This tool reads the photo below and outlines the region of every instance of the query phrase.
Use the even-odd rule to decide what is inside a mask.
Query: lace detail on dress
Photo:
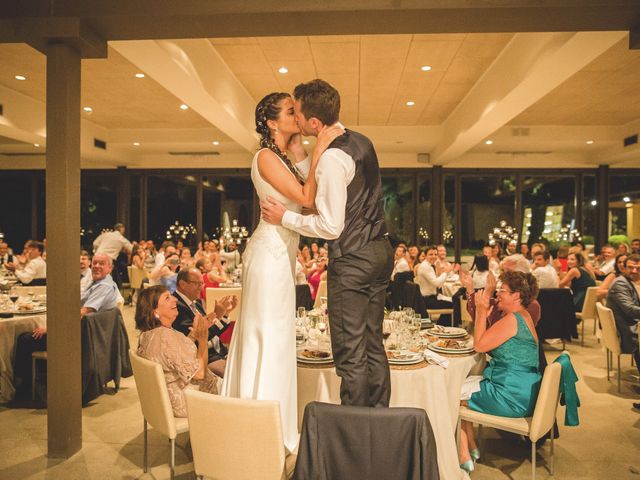
[[[197,372],[199,365],[196,345],[187,337],[178,331],[164,327],[160,327],[141,333],[139,342],[138,354],[144,358],[158,363],[162,366],[173,411],[176,417],[187,417],[186,405],[183,390],[191,385],[195,385],[202,391],[217,394],[217,379],[209,370],[205,369],[205,378],[201,380],[194,380],[193,377]]]

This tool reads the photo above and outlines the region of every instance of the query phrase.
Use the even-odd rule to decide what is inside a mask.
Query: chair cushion
[[[532,417],[524,418],[513,418],[496,416],[471,410],[466,407],[460,407],[460,411],[459,414],[461,419],[514,433],[526,435],[528,436],[532,419]]]
[[[174,417],[175,421],[176,433],[181,433],[189,431],[188,418],[184,418]]]

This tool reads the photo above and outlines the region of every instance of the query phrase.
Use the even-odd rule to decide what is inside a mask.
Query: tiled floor
[[[48,459],[46,455],[46,410],[13,410],[0,407],[0,480],[29,479],[152,479],[169,478],[169,445],[167,439],[151,431],[149,436],[150,472],[145,475],[142,471],[142,419],[133,378],[123,380],[120,391],[114,395],[103,395],[83,409],[83,448],[79,453],[64,461]],[[556,442],[555,475],[556,480],[583,479],[625,479],[640,480],[640,412],[632,410],[632,402],[640,400],[640,383],[632,375],[637,373],[628,356],[623,357],[623,392],[618,394],[615,380],[607,383],[604,354],[593,336],[587,336],[584,348],[577,343],[567,346],[580,378],[578,388],[582,406],[579,410],[581,425],[577,427],[563,427],[564,407],[559,409],[560,437]],[[486,428],[482,463],[476,465],[472,478],[488,480],[531,478],[530,448],[524,444]],[[187,436],[178,437],[177,460],[177,479],[194,479],[193,466],[185,449]],[[545,461],[549,450],[548,445],[538,451],[537,478],[549,478]],[[133,309],[125,306],[125,319],[130,332],[131,343],[135,346],[137,335],[133,329]],[[547,356],[551,361],[559,352],[559,347],[548,347]],[[234,448],[212,434],[212,445],[219,443],[225,448]]]

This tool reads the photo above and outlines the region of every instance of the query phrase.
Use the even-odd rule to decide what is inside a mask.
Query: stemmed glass
[[[13,302],[13,307],[15,311],[15,305],[19,297],[19,296],[15,288],[12,288],[9,295],[10,300]]]

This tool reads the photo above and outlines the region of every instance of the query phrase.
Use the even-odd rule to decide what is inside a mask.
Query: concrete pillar
[[[634,203],[628,206],[626,211],[627,215],[627,235],[630,241],[635,238],[640,238],[640,203]]]
[[[79,272],[78,262],[80,247],[79,235],[80,229],[80,106],[81,58],[78,51],[66,44],[50,44],[47,48],[47,145],[46,170],[47,284],[48,301],[47,324],[48,375],[47,380],[48,402],[48,457],[67,458],[82,448],[81,359]]]

